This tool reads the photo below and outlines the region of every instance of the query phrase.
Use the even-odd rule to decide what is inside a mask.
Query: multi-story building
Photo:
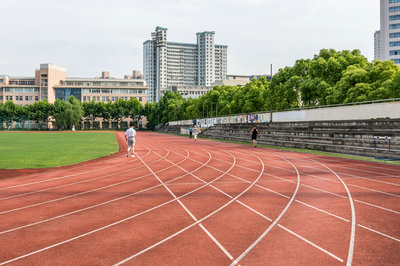
[[[67,78],[67,71],[65,68],[51,64],[41,64],[39,69],[35,71],[35,77],[12,77],[4,75],[0,77],[0,102],[5,103],[8,99],[19,105],[25,105],[35,103],[33,102],[47,99],[51,104],[57,99],[66,100],[72,95],[81,101],[116,101],[121,98],[127,100],[134,98],[138,99],[144,106],[147,99],[147,88],[144,79],[121,79],[111,78],[108,72],[103,72],[101,78]]]
[[[183,95],[195,98],[199,97],[211,89],[214,82],[226,79],[227,71],[227,45],[216,45],[214,42],[215,31],[197,33],[197,44],[188,43],[167,42],[167,29],[159,26],[152,34],[152,40],[148,40],[143,43],[143,74],[148,86],[148,101],[153,102],[157,101],[168,91],[178,91]]]
[[[374,60],[382,60],[381,57],[382,51],[381,45],[382,47],[381,38],[381,34],[380,30],[379,30],[375,32],[374,37]]]
[[[392,60],[396,64],[400,65],[400,0],[380,0],[380,31],[375,33],[375,58],[385,61],[388,60]]]

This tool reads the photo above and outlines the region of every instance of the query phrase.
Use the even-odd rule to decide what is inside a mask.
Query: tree
[[[84,116],[85,118],[89,120],[90,126],[90,128],[93,128],[93,125],[96,118],[100,117],[100,113],[99,111],[98,104],[93,100],[90,102],[83,102]]]
[[[4,105],[2,105],[0,117],[2,123],[5,123],[6,127],[6,128],[10,129],[12,125],[12,122],[16,120],[15,119],[17,114],[17,105],[15,105],[12,101],[8,100]]]
[[[74,126],[77,126],[80,122],[84,114],[84,111],[81,102],[78,100],[73,96],[72,96],[65,102],[63,102],[64,106],[63,110],[59,113],[55,114],[56,123],[59,128],[66,129],[71,129],[73,125]]]
[[[129,101],[126,101],[124,107],[124,111],[123,113],[125,118],[129,118],[133,120],[136,124],[137,125],[143,114],[143,107],[141,103],[135,98],[132,97]]]
[[[52,105],[49,104],[47,100],[43,100],[43,101],[34,102],[33,104],[29,105],[28,110],[29,108],[29,119],[34,121],[38,123],[39,124],[39,128],[42,129],[43,128],[43,124],[48,121],[48,119],[52,112]]]

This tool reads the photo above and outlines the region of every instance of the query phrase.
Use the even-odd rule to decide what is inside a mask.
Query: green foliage
[[[124,118],[130,118],[138,122],[142,116],[146,116],[148,128],[152,129],[159,125],[171,121],[210,117],[243,113],[266,111],[279,111],[293,108],[367,101],[394,98],[400,98],[400,68],[391,61],[379,61],[369,62],[358,50],[348,51],[336,51],[332,49],[323,49],[311,59],[303,59],[297,60],[294,66],[281,69],[268,82],[266,78],[251,81],[243,87],[231,86],[217,86],[199,98],[195,99],[184,99],[179,93],[167,92],[158,103],[148,103],[143,107],[137,99],[133,98],[128,101],[121,99],[115,102],[92,102],[80,104],[75,103],[76,99],[65,102],[58,100],[52,105],[45,101],[37,102],[27,108],[21,108],[10,101],[4,104],[0,104],[0,122],[4,122],[8,125],[13,121],[26,117],[41,124],[48,120],[48,116],[54,116],[61,127],[67,128],[79,122],[82,116],[91,122],[98,118],[102,118],[105,124],[115,121],[120,121]]]
[[[48,118],[54,109],[48,102],[47,100],[42,100],[44,101],[35,102],[32,104],[28,106],[29,114],[29,119],[35,121],[40,124],[39,125],[41,129],[44,123],[48,120]]]
[[[336,51],[332,49],[322,49],[314,58],[297,60],[294,66],[281,69],[268,82],[265,78],[251,81],[243,87],[227,86],[217,86],[200,98],[184,100],[179,94],[170,92],[166,93],[159,103],[147,104],[145,108],[145,113],[151,126],[175,120],[190,119],[244,113],[274,110],[282,110],[301,107],[306,107],[330,104],[337,104],[394,98],[400,97],[400,69],[391,61],[383,62],[379,61],[369,62],[358,50],[348,51]]]
[[[80,122],[84,114],[84,111],[81,102],[78,100],[73,96],[72,96],[65,102],[63,102],[63,110],[55,115],[56,123],[58,127],[64,129],[69,129],[73,127],[71,126],[77,126]]]

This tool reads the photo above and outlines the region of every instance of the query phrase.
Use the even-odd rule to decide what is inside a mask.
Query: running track
[[[400,167],[276,150],[204,140],[196,141],[182,137],[140,132],[137,137],[136,158],[125,158],[123,133],[115,133],[121,150],[114,155],[76,165],[30,172],[18,171],[0,171],[0,265],[169,265],[394,265],[400,262]]]

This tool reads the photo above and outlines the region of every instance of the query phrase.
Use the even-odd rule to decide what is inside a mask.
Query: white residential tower
[[[174,42],[167,42],[167,29],[159,26],[152,34],[152,40],[145,41],[143,45],[143,74],[149,88],[148,97],[148,102],[156,102],[168,91],[178,91],[186,98],[196,98],[206,93],[211,87],[214,82],[226,79],[227,73],[227,45],[216,45],[214,42],[215,31],[197,33],[197,44]]]

